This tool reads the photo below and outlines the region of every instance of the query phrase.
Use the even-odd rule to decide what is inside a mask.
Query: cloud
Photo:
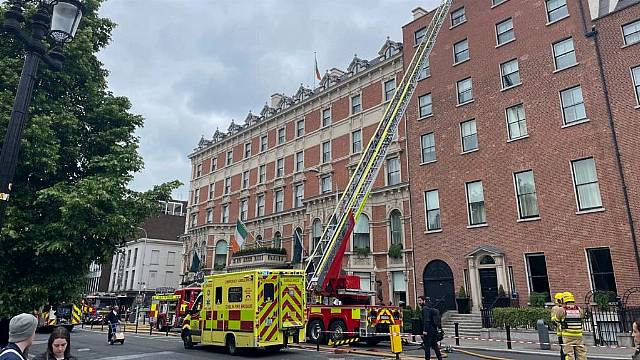
[[[388,36],[394,41],[401,41],[401,27],[411,20],[411,10],[417,6],[432,9],[439,1],[378,0],[356,1],[332,0],[323,1],[245,0],[190,0],[186,1],[160,0],[111,0],[104,3],[100,14],[117,22],[112,43],[98,55],[110,72],[109,85],[114,93],[128,97],[133,102],[133,111],[145,117],[145,126],[136,133],[141,139],[140,152],[145,161],[145,168],[130,185],[134,190],[146,190],[157,184],[177,178],[186,184],[173,195],[186,200],[191,165],[187,157],[202,136],[210,137],[217,127],[225,131],[231,120],[242,121],[250,109],[258,113],[273,92],[293,94],[302,82],[310,86],[313,81],[313,56],[316,51],[321,71],[334,67],[345,69],[355,53],[364,58],[373,58]]]

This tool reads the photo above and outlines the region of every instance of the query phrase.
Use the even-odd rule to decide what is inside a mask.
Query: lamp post
[[[138,323],[140,307],[141,303],[140,299],[141,295],[141,290],[142,286],[145,286],[145,294],[146,292],[146,283],[142,280],[144,280],[144,266],[145,256],[147,248],[147,244],[148,234],[146,230],[142,227],[136,227],[143,231],[145,235],[144,241],[144,245],[142,253],[141,265],[139,273],[140,273],[140,277],[138,283],[138,300],[136,314],[136,324]]]
[[[12,182],[16,167],[22,134],[26,123],[27,114],[31,99],[39,65],[41,61],[45,63],[54,70],[61,70],[64,59],[62,52],[62,45],[73,40],[83,13],[83,5],[77,0],[12,0],[9,9],[5,14],[3,29],[12,34],[24,44],[26,49],[26,55],[9,123],[0,154],[0,230],[3,226]],[[24,6],[29,2],[38,4],[36,13],[31,18],[30,32],[25,30]],[[52,46],[48,46],[45,39],[47,32],[52,40]]]

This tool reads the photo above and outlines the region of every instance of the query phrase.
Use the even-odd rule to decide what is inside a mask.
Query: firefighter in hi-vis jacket
[[[562,346],[563,345],[562,330],[562,323],[560,317],[563,311],[563,301],[564,293],[560,292],[554,295],[554,301],[555,305],[551,308],[551,320],[555,326],[558,340],[558,344],[560,345],[561,358],[564,359],[564,350]]]
[[[563,298],[563,307],[559,319],[562,325],[562,336],[567,360],[573,360],[574,358],[578,360],[586,360],[586,348],[583,339],[582,325],[584,317],[584,312],[580,307],[575,304],[575,299],[572,293],[568,292],[565,292]]]

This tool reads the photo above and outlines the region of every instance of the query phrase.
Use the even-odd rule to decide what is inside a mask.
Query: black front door
[[[484,308],[490,307],[493,305],[498,295],[497,273],[495,268],[490,269],[479,269],[479,273],[482,296],[482,303]]]
[[[451,268],[444,261],[438,260],[434,260],[425,267],[423,280],[424,284],[424,293],[425,297],[430,299],[432,305],[443,313],[447,311],[456,309],[454,283],[453,274]]]

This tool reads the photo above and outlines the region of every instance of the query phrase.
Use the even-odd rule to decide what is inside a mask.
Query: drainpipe
[[[587,32],[587,22],[584,9],[583,1],[578,1],[580,11],[582,20],[582,26],[584,33],[587,38],[593,38],[598,66],[600,79],[603,89],[607,111],[608,120],[615,152],[616,163],[621,183],[627,218],[630,227],[632,244],[634,249],[634,253],[639,277],[640,275],[640,254],[636,234],[635,224],[632,215],[624,172],[622,165],[621,156],[614,123],[608,87],[604,73],[603,63],[600,44],[597,31],[595,25],[593,25],[591,31]]]

